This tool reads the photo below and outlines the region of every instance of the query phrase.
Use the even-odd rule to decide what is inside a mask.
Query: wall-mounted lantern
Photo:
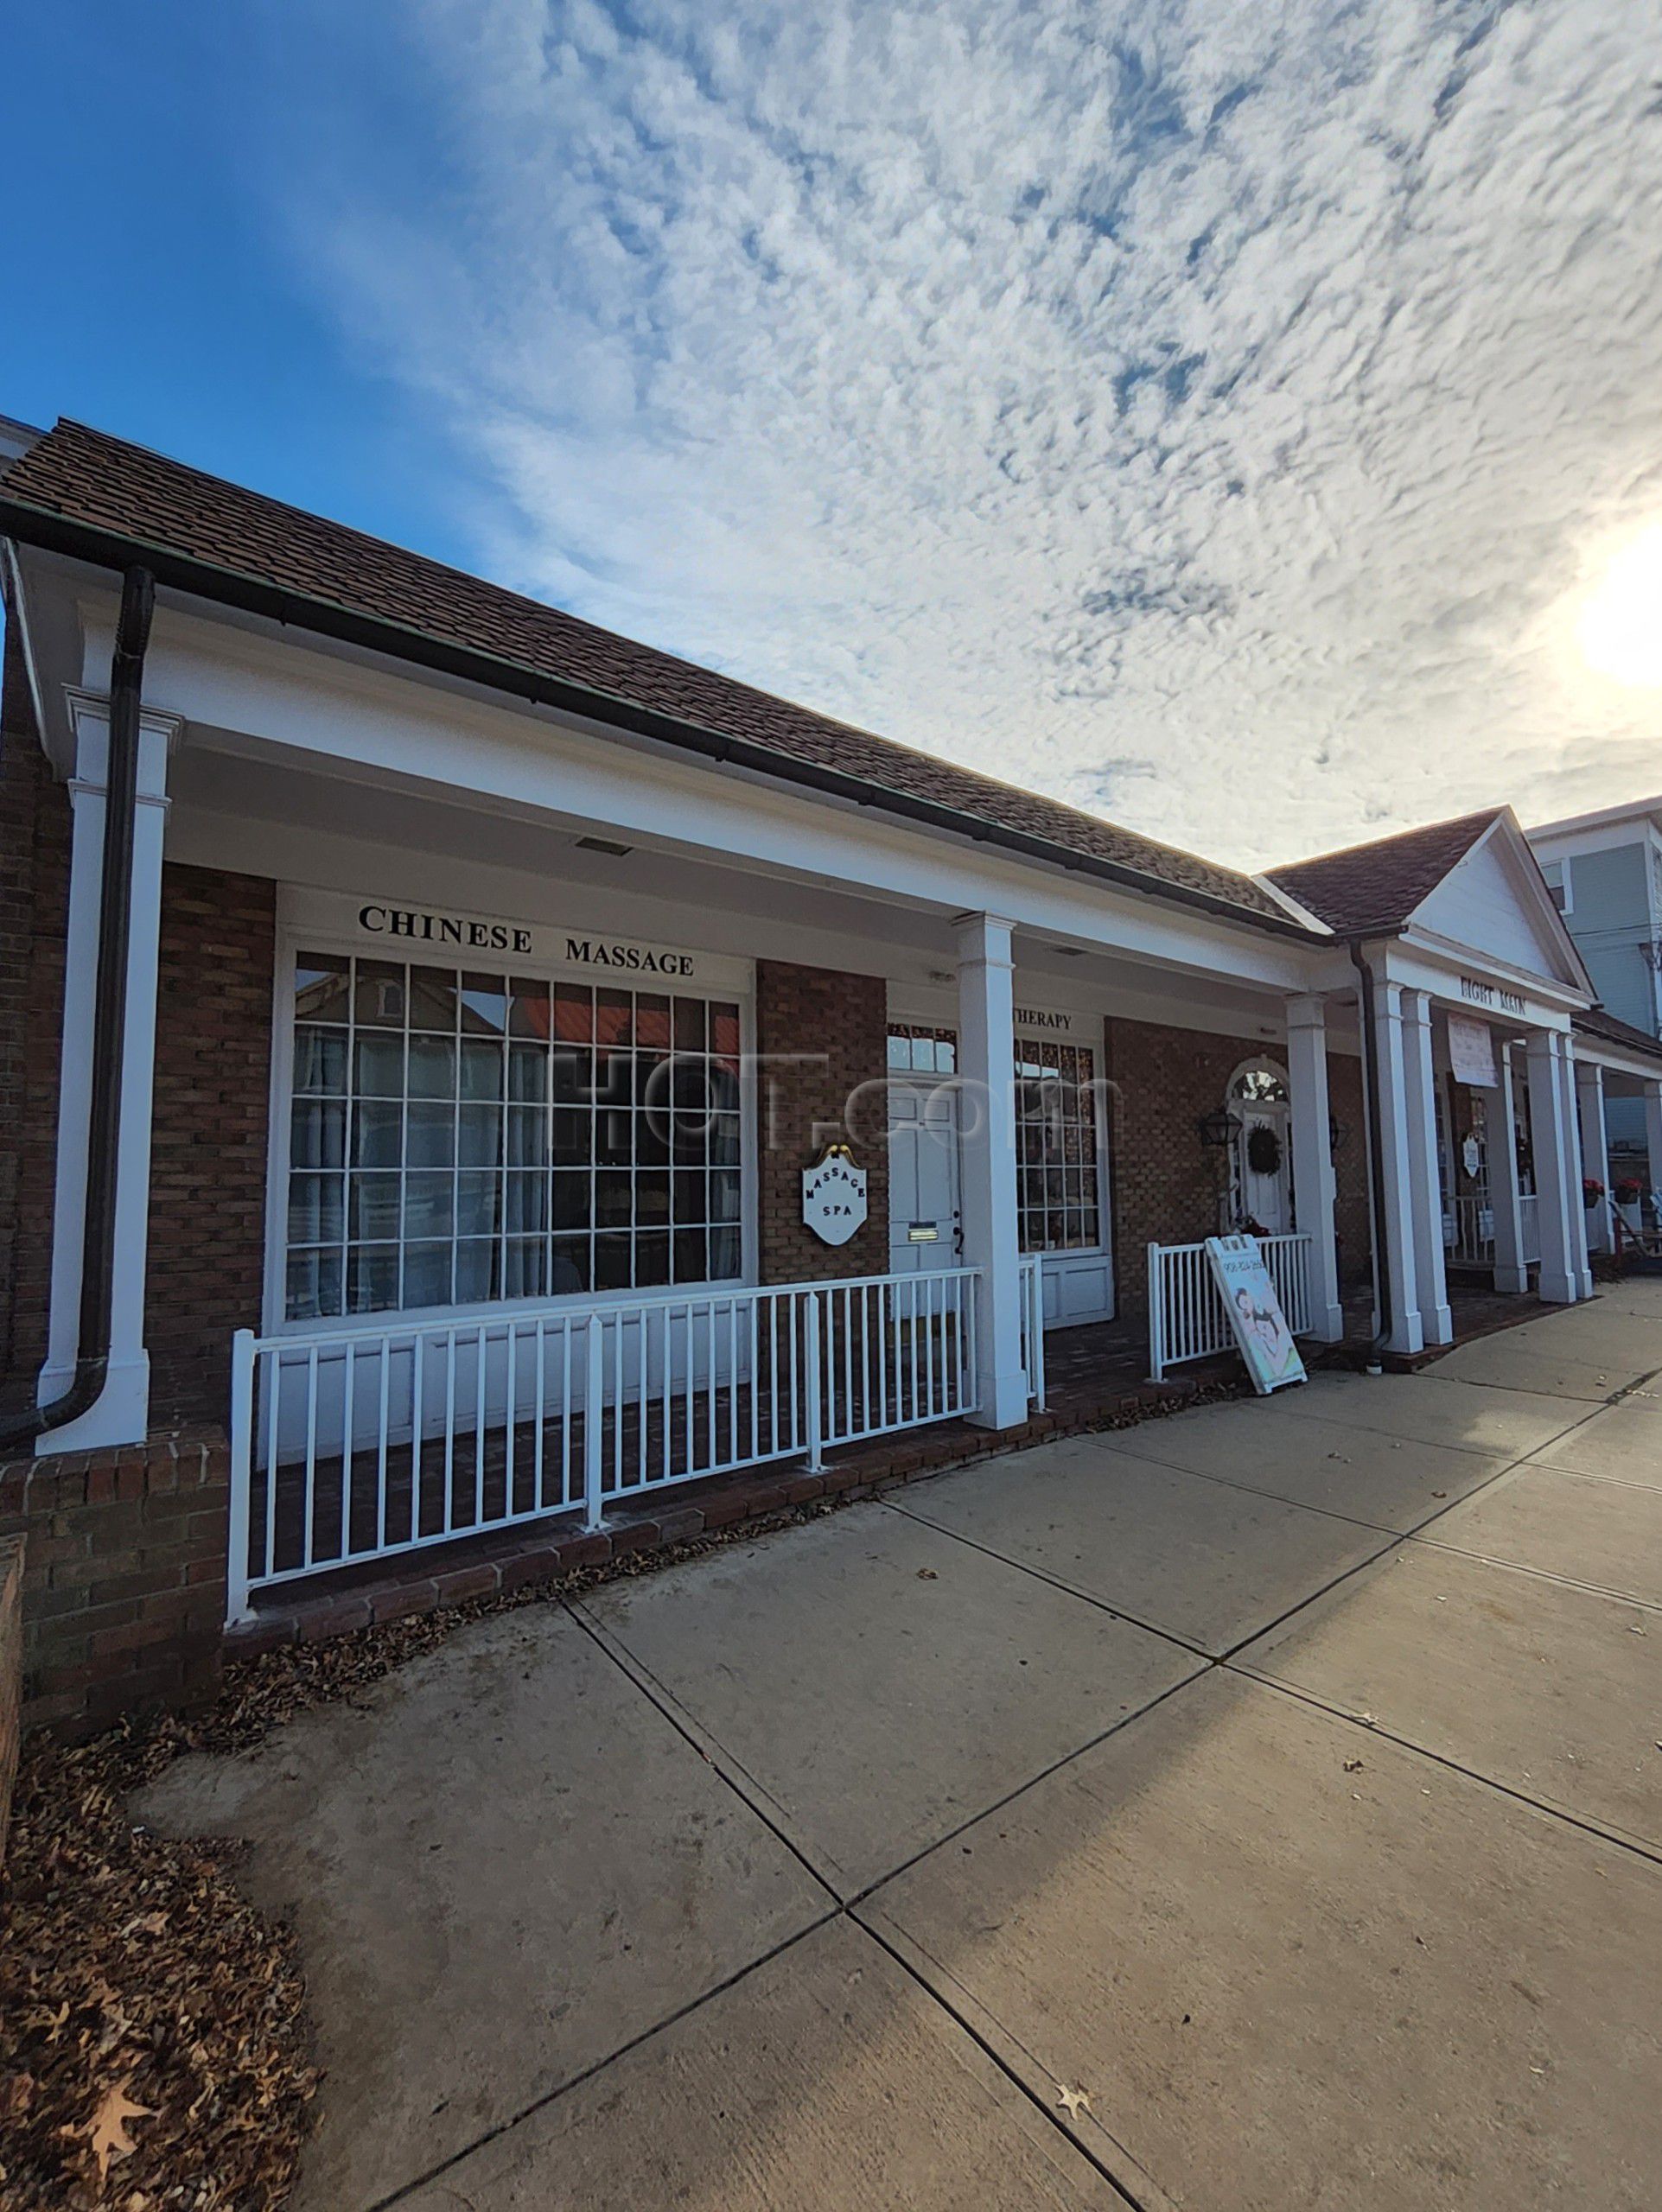
[[[1202,1146],[1213,1149],[1226,1149],[1239,1133],[1242,1124],[1237,1116],[1221,1109],[1200,1117],[1196,1125]]]

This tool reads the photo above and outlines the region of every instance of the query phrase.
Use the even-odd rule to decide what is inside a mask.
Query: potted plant
[[[1632,1205],[1637,1204],[1641,1195],[1641,1185],[1632,1178],[1625,1178],[1617,1181],[1614,1189],[1614,1197],[1618,1205]]]
[[[1584,1209],[1590,1211],[1595,1207],[1605,1196],[1605,1185],[1595,1177],[1585,1177],[1582,1182],[1582,1194]]]

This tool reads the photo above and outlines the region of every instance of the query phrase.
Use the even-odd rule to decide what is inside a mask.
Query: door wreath
[[[1283,1150],[1278,1134],[1265,1123],[1258,1123],[1248,1131],[1245,1148],[1247,1163],[1255,1173],[1266,1177],[1277,1175],[1280,1171],[1283,1160]]]

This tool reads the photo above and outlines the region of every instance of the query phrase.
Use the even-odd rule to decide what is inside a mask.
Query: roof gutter
[[[61,1428],[92,1408],[102,1394],[107,1379],[113,1312],[113,1274],[138,772],[142,679],[154,605],[154,579],[142,566],[125,572],[111,664],[97,959],[94,988],[88,1139],[76,1357],[70,1387],[56,1399],[0,1421],[0,1448]]]
[[[1212,893],[1165,882],[1141,871],[821,764],[804,760],[567,679],[545,676],[516,661],[328,601],[288,591],[239,572],[0,494],[0,536],[99,567],[123,569],[141,561],[162,586],[464,680],[537,704],[574,714],[692,753],[921,823],[1138,893],[1308,945],[1323,942],[1291,917],[1261,913]]]

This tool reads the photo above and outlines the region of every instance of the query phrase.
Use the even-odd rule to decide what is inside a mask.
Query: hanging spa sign
[[[830,1145],[815,1162],[802,1171],[802,1217],[805,1225],[823,1242],[833,1247],[848,1243],[868,1217],[867,1170],[856,1165],[849,1147],[841,1143]]]
[[[1306,1370],[1287,1323],[1257,1238],[1248,1234],[1207,1240],[1207,1259],[1256,1393],[1267,1395],[1280,1387],[1307,1380]]]
[[[1450,1014],[1446,1020],[1451,1071],[1455,1080],[1472,1087],[1496,1088],[1498,1080],[1492,1033],[1484,1023]]]

